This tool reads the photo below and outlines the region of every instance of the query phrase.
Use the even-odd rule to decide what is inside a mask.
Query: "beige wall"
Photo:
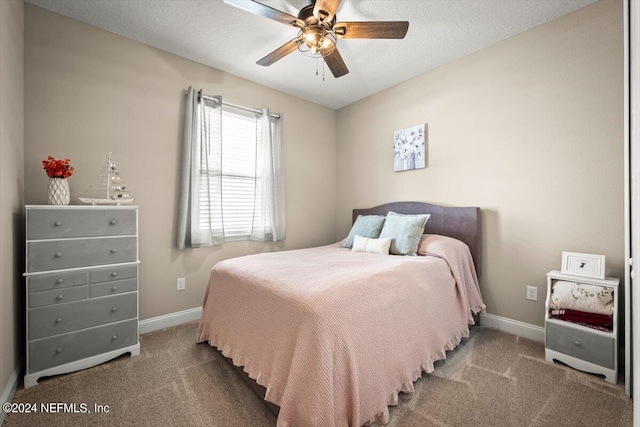
[[[72,197],[76,198],[89,185],[104,163],[108,152],[112,150],[124,178],[134,193],[140,209],[140,311],[142,319],[201,306],[211,267],[219,260],[257,252],[299,248],[329,243],[334,240],[336,211],[336,112],[297,98],[30,5],[25,6],[25,199],[28,204],[45,204],[47,179],[40,162],[49,155],[71,158],[77,172],[70,178]],[[284,114],[283,133],[285,152],[287,238],[285,243],[229,242],[215,248],[178,251],[175,246],[184,94],[189,85],[203,89],[208,94],[219,94],[229,102],[254,107],[267,107]],[[315,121],[315,128],[328,129],[328,133],[307,133],[310,117]],[[176,292],[176,278],[185,276],[187,280],[185,291]]]
[[[562,250],[607,255],[607,274],[622,277],[624,247],[623,196],[623,70],[622,1],[603,0],[341,109],[338,113],[338,236],[347,235],[352,209],[407,199],[459,206],[478,206],[482,208],[483,252],[481,288],[490,313],[542,326],[547,271],[560,268]],[[421,170],[393,173],[392,131],[421,123],[427,123],[428,167]],[[525,300],[526,285],[538,286],[538,302]]]
[[[69,180],[74,197],[83,192],[109,151],[113,151],[140,207],[141,319],[200,306],[210,267],[221,259],[262,251],[296,248],[328,243],[348,233],[351,209],[400,200],[420,200],[448,205],[481,206],[484,243],[482,290],[490,313],[542,326],[546,271],[559,267],[562,250],[606,254],[609,275],[622,276],[623,255],[623,141],[622,2],[605,0],[504,41],[335,112],[322,107],[29,5],[25,17],[25,202],[45,203],[46,177],[39,164],[48,154],[72,158],[78,172]],[[267,106],[285,115],[284,125],[288,230],[288,238],[284,245],[234,241],[212,249],[177,251],[175,245],[183,90],[190,85],[204,88],[206,93],[222,95],[227,101],[255,107]],[[428,124],[428,168],[409,172],[392,172],[392,131],[420,123]],[[309,116],[330,132],[317,135],[306,133]],[[525,301],[525,286],[538,286],[539,302]],[[187,276],[187,291],[175,292],[175,278]]]
[[[0,90],[0,277],[0,394],[3,392],[18,362],[23,349],[23,282],[21,278],[23,263],[22,253],[23,249],[22,213],[23,197],[23,153],[24,131],[23,108],[24,104],[23,85],[24,39],[24,6],[22,0],[0,1]]]

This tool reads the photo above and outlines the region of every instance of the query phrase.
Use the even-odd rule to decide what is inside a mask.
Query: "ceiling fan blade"
[[[266,56],[258,61],[257,62],[258,65],[267,66],[271,65],[282,58],[296,50],[298,45],[298,38],[295,38],[283,45]]]
[[[338,78],[349,73],[349,71],[346,65],[337,48],[336,48],[331,55],[324,57],[325,61],[335,78]]]
[[[294,16],[270,7],[252,0],[224,0],[224,3],[253,14],[271,19],[287,25],[293,25],[301,28],[304,26],[304,22],[298,18]]]
[[[335,24],[333,29],[338,37],[343,38],[378,39],[403,39],[407,33],[409,21],[380,21],[378,22],[340,22]]]
[[[338,8],[340,4],[341,0],[316,0],[313,12],[313,15],[317,18],[322,21],[331,21],[335,15]]]

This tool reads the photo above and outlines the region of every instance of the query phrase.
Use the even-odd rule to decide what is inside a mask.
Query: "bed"
[[[335,244],[314,248],[253,255],[218,262],[212,270],[199,327],[198,342],[207,342],[218,349],[243,374],[277,414],[277,425],[283,427],[306,426],[359,426],[373,422],[385,424],[389,421],[388,406],[397,404],[398,392],[413,392],[413,382],[425,372],[433,372],[435,361],[446,358],[445,352],[454,348],[469,334],[468,326],[474,323],[473,315],[484,310],[477,279],[480,256],[479,208],[448,207],[416,202],[399,202],[353,211],[353,221],[360,215],[384,215],[391,211],[403,214],[431,214],[423,233],[430,235],[427,251],[430,256],[391,256],[354,252]]]

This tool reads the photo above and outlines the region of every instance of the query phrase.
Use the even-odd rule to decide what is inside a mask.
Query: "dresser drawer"
[[[97,283],[120,280],[124,279],[137,278],[137,264],[132,266],[115,266],[107,268],[97,269],[90,271],[90,283]]]
[[[29,294],[28,298],[29,302],[29,308],[33,308],[69,302],[87,299],[89,295],[89,287],[85,285],[84,286],[80,286],[65,288],[59,290],[45,291],[33,293]]]
[[[614,338],[613,334],[605,335],[564,325],[558,321],[547,321],[546,326],[546,348],[587,361],[606,368],[613,369],[615,365],[615,351]]]
[[[44,307],[29,309],[28,314],[28,339],[33,340],[73,331],[81,329],[133,318],[137,318],[137,292],[91,299]]]
[[[43,274],[45,275],[31,276],[27,277],[28,292],[34,292],[57,289],[83,285],[87,284],[87,271],[81,272],[65,273]]]
[[[46,271],[70,268],[122,263],[137,261],[137,237],[126,237],[46,241],[28,242],[28,256],[27,260],[28,272]]]
[[[135,279],[130,279],[118,281],[93,284],[90,285],[90,295],[92,298],[95,297],[111,295],[120,293],[136,291],[137,289],[137,279],[133,278]]]
[[[131,320],[57,336],[36,341],[29,343],[29,373],[35,372],[81,359],[136,344],[137,340],[137,320]]]
[[[132,209],[59,209],[27,209],[27,240],[48,239],[61,239],[65,238],[133,235],[137,233],[136,211]]]

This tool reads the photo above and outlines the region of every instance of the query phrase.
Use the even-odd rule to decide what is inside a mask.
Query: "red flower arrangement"
[[[74,171],[74,167],[70,166],[70,159],[57,160],[52,156],[48,156],[47,160],[42,160],[43,166],[49,178],[67,178],[71,176]]]

